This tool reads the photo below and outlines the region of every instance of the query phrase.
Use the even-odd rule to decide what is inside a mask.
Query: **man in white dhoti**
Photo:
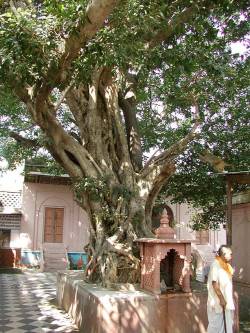
[[[219,249],[215,260],[211,265],[210,270],[208,276],[207,286],[208,290],[208,299],[207,304],[208,320],[209,324],[208,326],[207,333],[233,333],[233,319],[234,309],[233,294],[232,281],[233,269],[229,263],[232,257],[232,253],[231,248],[223,244]],[[225,321],[223,314],[223,310],[225,313]],[[225,328],[225,323],[226,325],[226,331]]]

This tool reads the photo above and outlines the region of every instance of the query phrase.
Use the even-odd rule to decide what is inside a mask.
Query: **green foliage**
[[[85,178],[78,180],[75,181],[74,186],[74,190],[79,201],[80,200],[82,199],[82,193],[87,194],[90,198],[90,199],[94,201],[99,202],[103,201],[106,196],[109,195],[109,189],[107,186],[106,180],[105,178],[101,178],[97,179],[92,177],[85,177]]]
[[[25,161],[25,168],[24,173],[32,171],[39,172],[52,175],[54,176],[63,175],[65,174],[65,172],[62,168],[50,155],[45,152],[44,151],[44,155],[40,154],[35,156],[31,155],[32,159],[29,159],[30,155]]]
[[[75,179],[73,183],[73,187],[76,198],[78,202],[84,206],[84,201],[87,197],[89,201],[101,203],[101,211],[96,212],[92,217],[94,225],[101,219],[104,223],[106,230],[107,234],[112,233],[118,224],[121,219],[127,219],[126,211],[121,211],[117,208],[123,205],[130,200],[132,194],[124,185],[112,187],[109,186],[109,177],[104,177],[96,178],[90,177],[86,177],[82,179]],[[134,218],[134,222],[140,219],[141,222],[141,216],[137,215]]]
[[[125,186],[121,184],[119,185],[113,186],[112,191],[112,197],[117,198],[122,198],[127,201],[129,201],[133,195],[133,194],[130,189],[129,189]]]
[[[144,212],[139,210],[134,214],[132,222],[132,224],[138,228],[139,226],[140,228],[140,225],[144,218]]]
[[[208,8],[205,1],[125,0],[115,9],[95,36],[84,45],[70,68],[70,79],[79,84],[87,84],[95,67],[106,66],[121,74],[120,84],[125,90],[124,77],[129,74],[136,77],[136,115],[139,121],[144,157],[152,150],[164,150],[184,137],[192,128],[194,121],[194,111],[192,107],[195,99],[198,104],[201,122],[200,135],[176,160],[177,172],[165,190],[177,202],[187,201],[197,207],[204,207],[203,223],[199,212],[194,227],[212,225],[223,220],[221,213],[224,203],[225,188],[222,178],[208,176],[214,170],[200,161],[199,155],[204,149],[208,149],[214,154],[220,156],[230,164],[229,170],[241,170],[248,169],[250,163],[249,144],[249,62],[248,55],[240,56],[231,52],[231,43],[239,41],[246,45],[249,34],[248,5],[246,1],[211,1]],[[30,87],[31,94],[33,87],[40,87],[41,83],[48,72],[53,73],[59,66],[60,53],[63,49],[65,40],[70,35],[79,36],[79,25],[87,20],[85,13],[89,1],[85,0],[46,0],[44,1],[29,1],[30,5],[23,6],[21,1],[15,2],[17,6],[15,11],[7,2],[0,6],[0,153],[6,157],[12,166],[24,159],[28,159],[42,155],[42,161],[47,160],[48,170],[55,173],[61,173],[60,168],[51,162],[51,157],[46,151],[46,146],[49,140],[35,123],[25,107],[13,94],[13,88]],[[128,201],[134,194],[122,185],[107,191],[107,179],[85,178],[75,185],[76,193],[88,193],[93,201],[123,200]],[[57,120],[67,133],[78,136],[83,126],[75,120],[65,101],[57,112]],[[31,148],[8,138],[14,131],[27,139],[36,141],[38,146]],[[47,103],[55,103],[59,98],[64,87],[55,86]],[[191,10],[195,13],[186,21],[181,15]],[[103,210],[107,218],[112,213],[109,207],[104,205]],[[168,37],[157,43],[155,38],[163,35]],[[49,83],[54,82],[51,76]]]
[[[212,206],[206,206],[202,207],[202,211],[194,213],[192,217],[191,223],[192,229],[197,231],[200,230],[216,229],[220,227],[220,224],[224,224],[226,223],[225,212],[225,206],[219,205],[218,206],[214,205]]]
[[[2,137],[8,137],[9,132],[12,130],[17,129],[18,132],[25,131],[25,134],[29,136],[32,125],[31,117],[26,113],[26,109],[24,104],[20,103],[16,97],[11,93],[10,89],[6,89],[2,86],[0,86],[0,111],[1,109],[0,118],[0,132]]]
[[[1,60],[0,75],[4,78],[9,80],[18,78],[20,84],[24,82],[31,85],[38,79],[44,76],[48,66],[53,60],[57,54],[56,49],[58,41],[58,35],[56,29],[57,27],[53,15],[38,15],[36,9],[27,7],[28,8],[18,8],[16,13],[10,10],[8,10],[0,15],[0,58]]]
[[[109,181],[109,176],[106,176],[98,178],[89,177],[85,177],[79,180],[77,178],[74,182],[74,189],[78,199],[81,199],[83,193],[87,194],[90,199],[97,202],[113,201],[117,201],[122,200],[128,201],[131,199],[132,195],[131,191],[127,187],[123,185],[116,185],[110,188]]]
[[[27,158],[29,158],[32,153],[32,151],[17,144],[15,140],[14,139],[10,140],[3,141],[3,138],[0,142],[0,156],[2,156],[8,161],[8,165],[9,169],[15,169],[16,166],[23,163],[23,161]]]

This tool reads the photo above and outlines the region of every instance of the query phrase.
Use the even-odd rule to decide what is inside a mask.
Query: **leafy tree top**
[[[157,150],[158,162],[167,156],[175,159],[177,174],[167,192],[178,200],[194,201],[201,206],[210,201],[207,196],[200,193],[208,193],[209,182],[204,182],[206,172],[214,170],[198,158],[207,149],[226,160],[231,170],[241,170],[249,167],[248,145],[249,137],[247,108],[249,97],[249,55],[240,56],[231,52],[231,43],[240,41],[245,44],[249,36],[248,5],[246,1],[195,1],[189,0],[163,1],[159,0],[139,1],[135,0],[121,1],[108,0],[102,1],[34,1],[21,1],[1,1],[0,14],[0,93],[1,123],[0,127],[2,152],[12,162],[40,154],[48,158],[56,155],[53,146],[53,135],[43,123],[45,117],[51,125],[56,118],[57,125],[75,140],[81,141],[85,147],[84,129],[87,123],[82,123],[78,113],[72,114],[72,99],[68,97],[75,88],[87,100],[81,99],[83,111],[90,94],[82,85],[92,86],[93,76],[97,69],[109,68],[119,87],[119,105],[121,109],[130,108],[129,118],[132,123],[137,119],[136,133],[139,133],[143,162],[134,168],[137,173],[148,164],[147,158],[152,150]],[[120,120],[124,127],[128,124],[125,111]],[[195,135],[188,136],[197,123]],[[181,147],[183,138],[189,138]],[[44,113],[45,104],[49,112]],[[89,170],[89,156],[86,161]],[[202,191],[194,191],[198,186]],[[211,193],[211,203],[215,199]],[[218,193],[222,194],[220,184]]]

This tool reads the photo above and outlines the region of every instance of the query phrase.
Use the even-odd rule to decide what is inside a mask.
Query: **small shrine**
[[[145,238],[137,239],[137,241],[140,245],[141,269],[141,288],[156,294],[160,294],[169,290],[175,291],[179,290],[186,293],[191,292],[190,283],[190,273],[191,251],[191,240],[177,240],[174,230],[169,225],[169,218],[166,209],[164,209],[160,221],[160,227],[155,232],[157,238]]]

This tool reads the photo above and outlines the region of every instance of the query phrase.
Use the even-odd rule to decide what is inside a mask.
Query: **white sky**
[[[18,191],[22,190],[23,180],[23,176],[22,174],[23,170],[23,166],[18,166],[17,169],[13,170],[1,170],[3,168],[3,164],[4,164],[1,160],[0,164],[0,191]]]
[[[239,41],[239,42],[232,43],[231,46],[232,53],[239,53],[241,55],[247,52],[247,48],[246,47],[243,43]]]

